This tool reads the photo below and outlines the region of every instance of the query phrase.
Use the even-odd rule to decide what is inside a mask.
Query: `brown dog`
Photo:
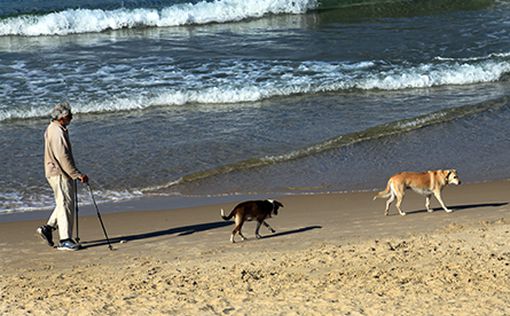
[[[241,231],[242,227],[245,221],[257,220],[257,224],[255,232],[256,238],[261,238],[259,231],[261,224],[264,224],[273,234],[276,231],[264,220],[266,219],[278,214],[278,208],[284,205],[278,201],[268,199],[264,200],[247,201],[239,204],[232,210],[228,216],[226,216],[223,209],[221,209],[221,217],[225,220],[230,220],[233,216],[236,225],[231,235],[231,242],[234,243],[234,237],[237,232],[241,236],[242,240],[246,240]]]
[[[407,215],[400,208],[406,189],[410,188],[416,192],[426,197],[426,203],[425,205],[428,212],[434,211],[430,207],[430,197],[434,195],[441,205],[444,210],[449,213],[453,211],[446,207],[441,197],[441,192],[446,185],[451,184],[460,185],[461,182],[455,169],[451,169],[447,170],[440,170],[428,171],[419,173],[415,172],[404,172],[393,175],[389,180],[385,190],[378,193],[374,198],[389,198],[386,203],[386,207],[384,212],[387,216],[391,203],[397,198],[396,206],[401,216]]]

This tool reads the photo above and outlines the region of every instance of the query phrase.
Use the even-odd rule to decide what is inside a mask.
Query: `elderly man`
[[[73,241],[72,236],[73,222],[75,214],[76,178],[83,183],[88,183],[88,177],[76,168],[71,148],[67,127],[70,123],[72,119],[71,106],[66,102],[55,105],[51,114],[51,121],[44,134],[45,143],[44,150],[44,165],[46,177],[54,193],[55,201],[56,205],[46,225],[41,226],[37,228],[37,232],[50,246],[54,246],[52,234],[53,230],[58,229],[60,241],[56,249],[74,251],[79,249],[79,245]]]

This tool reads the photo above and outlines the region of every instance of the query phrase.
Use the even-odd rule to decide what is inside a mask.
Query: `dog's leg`
[[[233,219],[235,220],[235,225],[236,225],[232,232],[231,237],[231,239],[230,239],[232,243],[236,243],[235,242],[234,238],[236,233],[240,233],[239,234],[242,238],[241,229],[243,223],[242,220],[239,216],[237,216]]]
[[[243,241],[247,239],[242,233],[241,230],[242,225],[237,225],[232,232],[231,237],[231,239],[230,239],[232,243],[235,243],[234,237],[237,232]]]
[[[243,241],[247,239],[245,237],[242,233],[241,230],[244,223],[244,220],[239,217],[236,216],[235,220],[236,226],[234,230],[235,231],[237,232]]]
[[[405,194],[404,192],[397,192],[396,196],[397,200],[396,206],[401,216],[405,216],[406,214],[406,213],[402,211],[401,206],[402,201]]]
[[[255,233],[256,238],[259,239],[261,238],[261,234],[260,236],[259,231],[261,224],[261,222],[259,221],[257,221]]]
[[[441,205],[445,212],[450,213],[454,211],[452,210],[447,208],[443,201],[441,197],[441,192],[439,191],[434,191],[434,195]]]
[[[433,212],[433,209],[430,208],[430,199],[431,195],[427,195],[426,197],[426,201],[425,206],[426,206],[427,212]]]
[[[237,224],[236,226],[233,230],[231,234],[230,241],[233,243],[235,243],[235,234],[237,233],[238,229]]]
[[[261,224],[265,224],[263,225],[268,228],[272,233],[273,233],[277,232],[264,220],[260,221],[262,222],[257,221],[257,224],[255,234],[257,239],[263,238],[262,237],[259,233],[259,231]]]
[[[239,232],[238,232],[240,236],[243,241],[247,239],[242,233],[240,229]]]
[[[273,233],[276,233],[276,231],[265,221],[261,222]]]
[[[391,191],[391,195],[390,197],[387,201],[386,203],[386,207],[384,213],[385,216],[388,216],[389,214],[389,209],[391,205],[395,198],[395,194],[392,192]]]

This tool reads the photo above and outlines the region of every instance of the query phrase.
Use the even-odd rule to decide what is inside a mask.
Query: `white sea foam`
[[[435,65],[427,64],[398,71],[393,70],[381,72],[377,74],[370,74],[367,78],[353,84],[353,88],[358,88],[366,90],[372,89],[393,90],[412,88],[424,88],[447,85],[463,85],[477,83],[490,82],[499,80],[503,74],[510,72],[510,62],[504,61],[500,62],[492,61],[486,61],[478,63],[448,63]]]
[[[506,58],[510,57],[510,52],[506,53],[493,53],[486,56],[478,56],[462,58],[443,57],[439,56],[434,59],[436,60],[441,61],[451,61],[464,62],[468,62],[486,60],[493,58]]]
[[[6,214],[22,212],[26,212],[40,210],[50,209],[53,202],[53,200],[50,196],[42,194],[36,194],[28,196],[19,192],[14,192],[0,192],[0,214]]]
[[[87,101],[87,95],[79,94],[76,100],[70,100],[76,113],[97,113],[141,110],[156,106],[180,106],[188,104],[233,104],[259,101],[273,97],[357,89],[366,90],[398,90],[416,88],[426,88],[449,85],[465,85],[497,81],[510,71],[510,62],[504,57],[473,61],[445,61],[406,67],[400,65],[388,66],[375,62],[361,62],[357,64],[314,62],[293,63],[284,61],[252,62],[239,62],[209,65],[212,70],[204,73],[201,69],[171,69],[176,75],[167,81],[170,88],[165,87],[166,83],[158,73],[137,84],[136,80],[118,76],[116,68],[101,70],[101,79],[110,89],[86,87],[96,99]],[[47,107],[42,107],[38,104],[22,106],[5,104],[0,104],[0,121],[23,118],[48,117]],[[30,82],[32,91],[37,91],[42,87],[48,88],[48,80],[43,83]],[[33,81],[42,82],[42,75],[37,75]],[[132,69],[123,69],[125,73],[137,73]],[[15,102],[19,102],[24,98],[20,95]],[[21,71],[20,76],[31,75]],[[130,86],[123,86],[127,81]],[[211,80],[216,74],[218,78]],[[32,98],[27,97],[28,103]]]
[[[0,194],[0,215],[5,214],[36,211],[43,210],[51,210],[54,206],[54,201],[53,196],[49,193],[33,194],[29,195],[18,192],[4,192]],[[97,203],[118,202],[127,201],[139,198],[143,196],[142,191],[132,190],[122,190],[118,191],[112,190],[95,190],[94,195]],[[79,199],[80,206],[87,205],[92,205],[92,200],[87,197]]]
[[[0,36],[13,35],[30,36],[53,35],[63,35],[77,33],[100,32],[111,29],[113,30],[125,28],[144,27],[163,27],[198,24],[230,22],[253,18],[258,18],[268,14],[300,14],[317,7],[317,0],[218,0],[213,2],[202,1],[195,4],[189,3],[175,5],[160,10],[144,8],[134,9],[119,9],[106,11],[99,9],[92,10],[88,9],[75,9],[52,13],[40,16],[28,15],[4,19],[0,21]]]

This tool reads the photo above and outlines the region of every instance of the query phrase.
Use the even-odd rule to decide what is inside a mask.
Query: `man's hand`
[[[88,176],[84,174],[85,175],[81,175],[78,179],[79,179],[81,183],[88,183],[89,178],[88,177]]]

